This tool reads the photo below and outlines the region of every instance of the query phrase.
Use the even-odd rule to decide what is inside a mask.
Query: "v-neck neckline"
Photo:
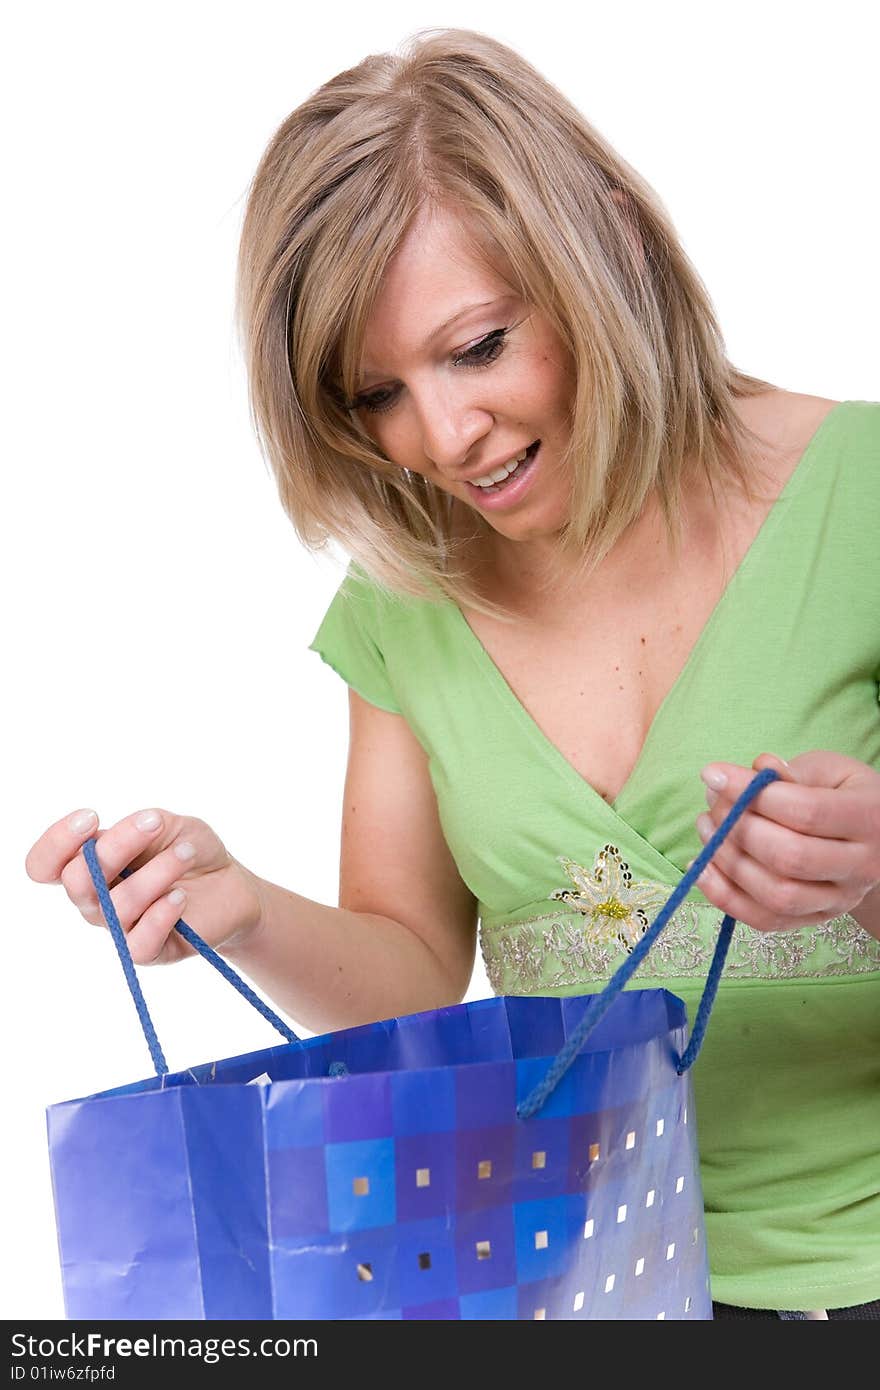
[[[824,415],[805,446],[796,464],[726,585],[694,642],[678,674],[654,714],[633,767],[613,802],[606,801],[596,789],[573,765],[545,733],[516,694],[501,670],[468,622],[460,606],[451,601],[454,620],[464,629],[465,639],[476,662],[488,675],[503,702],[517,717],[532,740],[582,795],[586,792],[608,812],[626,824],[619,808],[628,796],[645,761],[646,753],[655,736],[658,727],[704,647],[730,605],[729,596],[741,586],[741,578],[764,549],[784,509],[779,504],[788,501],[800,482],[830,426],[849,403],[841,400]]]

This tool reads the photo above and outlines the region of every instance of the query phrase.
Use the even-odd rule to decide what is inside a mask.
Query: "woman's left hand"
[[[880,774],[864,762],[830,751],[814,751],[796,756],[787,764],[773,754],[761,754],[750,769],[727,763],[709,763],[700,774],[706,784],[707,810],[697,818],[697,831],[705,845],[758,771],[771,766],[782,778],[763,789],[745,811],[696,884],[713,905],[757,930],[771,932],[816,925],[845,913],[853,914],[872,935],[880,936]]]

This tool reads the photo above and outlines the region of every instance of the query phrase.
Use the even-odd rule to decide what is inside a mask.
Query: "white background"
[[[234,854],[263,876],[321,902],[336,903],[339,815],[347,742],[346,687],[307,647],[342,575],[342,557],[310,557],[295,540],[251,432],[232,322],[234,259],[246,188],[265,144],[286,114],[331,75],[427,26],[477,28],[513,46],[557,85],[659,192],[715,302],[733,361],[785,388],[839,398],[878,399],[876,14],[857,0],[827,5],[644,3],[348,3],[317,7],[263,0],[106,3],[20,3],[8,9],[1,99],[4,154],[2,545],[4,616],[2,871],[3,875],[2,1318],[63,1317],[45,1136],[44,1106],[149,1075],[150,1060],[107,933],[85,926],[61,888],[32,884],[23,870],[27,849],[49,823],[78,807],[95,807],[104,826],[153,804],[207,819]],[[140,972],[153,1017],[172,1068],[271,1045],[272,1031],[201,961]],[[479,967],[469,997],[491,992]]]

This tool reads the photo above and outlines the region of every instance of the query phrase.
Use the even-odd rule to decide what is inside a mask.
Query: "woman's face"
[[[573,381],[567,351],[543,315],[517,297],[507,282],[475,258],[464,225],[446,210],[427,207],[413,224],[388,269],[368,324],[355,400],[358,416],[375,444],[390,461],[425,478],[479,512],[496,532],[514,542],[554,537],[567,519],[570,487],[560,463],[567,442]],[[500,470],[512,470],[527,449],[519,467],[499,484]]]

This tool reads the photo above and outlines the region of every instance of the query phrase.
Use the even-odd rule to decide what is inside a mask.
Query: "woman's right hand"
[[[99,830],[96,814],[82,811],[61,819],[47,829],[29,850],[24,864],[29,877],[37,883],[61,883],[84,919],[92,925],[106,926],[81,846],[90,838],[96,839],[96,853],[135,964],[172,963],[195,953],[173,928],[181,916],[211,947],[239,946],[259,928],[262,912],[259,879],[231,856],[215,833],[204,821],[159,809],[134,813],[106,830]],[[168,898],[175,889],[186,894],[181,902]],[[124,867],[133,870],[128,878],[118,878]]]

